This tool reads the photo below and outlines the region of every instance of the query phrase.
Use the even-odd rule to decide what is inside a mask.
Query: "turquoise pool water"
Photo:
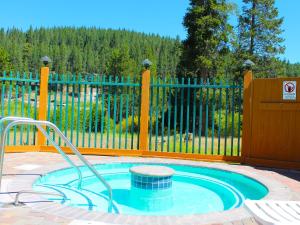
[[[131,187],[131,176],[129,170],[132,167],[141,164],[127,163],[114,163],[110,164],[94,165],[98,172],[106,179],[113,189],[113,197],[114,203],[113,212],[117,213],[135,215],[171,215],[200,214],[217,211],[222,211],[240,207],[245,199],[251,199],[255,200],[263,198],[268,192],[268,189],[262,184],[246,176],[236,173],[203,167],[197,167],[167,164],[167,166],[175,170],[172,187],[166,190],[156,190],[158,191],[147,190]],[[77,188],[78,181],[76,171],[71,168],[51,172],[40,178],[34,184],[34,189],[40,191],[55,191],[64,194],[65,199],[55,198],[48,196],[44,196],[51,200],[56,201],[69,206],[84,208],[90,210],[107,212],[108,206],[108,197],[106,189],[98,179],[85,167],[80,167],[84,177],[81,189]]]

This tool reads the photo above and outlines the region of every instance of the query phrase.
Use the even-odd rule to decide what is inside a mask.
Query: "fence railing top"
[[[25,82],[35,82],[37,83],[41,81],[38,79],[22,78],[18,77],[0,77],[0,81],[10,81]]]
[[[243,86],[236,84],[178,84],[158,83],[155,83],[151,84],[151,87],[159,87],[176,88],[240,88]]]
[[[49,73],[49,84],[70,85],[83,85],[106,86],[118,86],[137,87],[141,87],[141,77],[135,76],[120,76],[106,75],[84,74],[67,74]],[[240,88],[244,85],[240,81],[220,80],[209,78],[211,79],[181,77],[177,78],[171,77],[158,77],[152,76],[150,80],[150,86],[153,87],[180,88]],[[3,72],[2,77],[0,77],[0,81],[32,82],[36,83],[40,82],[40,78],[39,74],[25,73],[21,74],[17,72],[17,73],[9,72],[11,73]]]
[[[32,74],[34,73],[27,73],[11,72],[13,71],[8,72],[4,71],[0,77],[0,81],[11,81],[28,82],[39,82],[39,79],[40,77],[38,73]]]
[[[54,74],[50,74],[49,79],[49,84],[54,84],[81,85],[85,85],[106,86],[129,86],[136,87],[141,86],[140,81],[140,80],[134,77],[126,76],[116,76],[108,75],[110,76],[104,75],[79,75],[70,74],[64,75]]]
[[[87,85],[104,86],[123,86],[136,87],[140,87],[141,85],[140,83],[136,83],[118,82],[119,83],[111,82],[97,82],[79,81],[55,81],[51,81],[50,79],[49,84],[60,84],[77,85]]]

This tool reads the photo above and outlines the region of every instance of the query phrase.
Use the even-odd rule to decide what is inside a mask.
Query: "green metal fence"
[[[21,74],[19,73],[13,74],[12,72],[8,74],[4,72],[0,78],[1,88],[0,86],[1,98],[1,103],[0,116],[15,116],[30,117],[35,119],[38,117],[38,113],[37,109],[39,104],[39,78],[38,74],[26,73]],[[7,144],[10,145],[35,145],[36,130],[32,127],[23,125],[15,128],[8,135]]]
[[[152,78],[150,88],[149,133],[149,151],[188,153],[196,154],[217,155],[240,156],[242,112],[242,85],[238,83],[218,82],[210,80],[182,78],[178,79]],[[47,120],[54,122],[77,147],[116,149],[138,149],[139,144],[141,79],[140,75],[135,77],[82,75],[67,75],[49,74]],[[4,74],[0,77],[1,87],[1,116],[11,115],[38,118],[39,96],[39,74]],[[36,129],[25,126],[13,130],[8,138],[9,145],[28,145],[35,144]],[[53,137],[60,145],[65,144],[52,132]]]
[[[75,75],[65,75],[61,76],[57,74],[49,76],[48,112],[47,119],[57,125],[74,144],[79,147],[118,149],[138,149],[138,140],[140,104],[140,79],[128,77],[111,76]],[[61,144],[60,138],[57,143]]]
[[[150,112],[149,145],[150,151],[190,153],[197,154],[240,156],[241,125],[242,121],[241,109],[242,99],[242,85],[239,83],[216,83],[215,81],[199,79],[182,78],[180,79],[152,79],[150,93]]]

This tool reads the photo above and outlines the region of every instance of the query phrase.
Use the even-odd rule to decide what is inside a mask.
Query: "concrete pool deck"
[[[15,194],[0,194],[0,225],[64,225],[78,225],[83,223],[76,220],[97,221],[85,224],[96,225],[104,224],[152,225],[156,224],[167,225],[187,224],[191,225],[210,224],[243,225],[257,224],[253,218],[244,207],[227,211],[212,213],[201,215],[200,214],[181,216],[141,216],[119,215],[97,212],[92,212],[82,209],[65,206],[58,203],[50,202],[40,196],[29,194],[21,195],[20,201],[28,202],[25,205],[16,207],[9,203],[13,202]],[[167,163],[196,166],[202,166],[227,170],[240,173],[256,179],[266,185],[269,189],[269,193],[265,199],[284,200],[296,200],[300,201],[300,171],[295,171],[260,168],[256,168],[249,166],[207,162],[182,160],[158,158],[109,157],[101,156],[85,156],[92,164],[119,162],[162,163]],[[33,152],[31,153],[11,153],[5,155],[4,166],[4,176],[2,182],[2,188],[1,192],[14,192],[22,190],[31,190],[33,182],[40,176],[48,172],[59,169],[70,167],[59,154],[51,153]],[[79,162],[75,155],[70,157],[76,162]]]

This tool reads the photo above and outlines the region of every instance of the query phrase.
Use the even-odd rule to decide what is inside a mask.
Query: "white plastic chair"
[[[267,225],[300,225],[300,201],[283,201],[263,200],[246,200],[245,203],[246,208],[253,214],[256,220],[262,224]]]

